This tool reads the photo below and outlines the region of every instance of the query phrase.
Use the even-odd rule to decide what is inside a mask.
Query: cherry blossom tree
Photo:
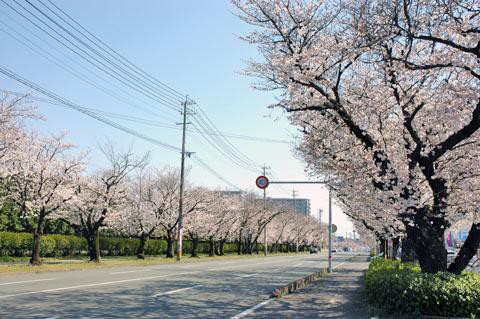
[[[128,174],[140,167],[144,166],[148,158],[148,154],[140,158],[136,158],[131,150],[123,151],[118,150],[113,143],[108,142],[98,147],[108,161],[108,167],[98,170],[91,175],[79,177],[77,181],[76,192],[75,190],[76,199],[72,204],[69,210],[69,215],[65,218],[70,224],[78,229],[83,235],[87,241],[90,260],[96,262],[100,262],[100,258],[99,231],[102,226],[114,225],[117,219],[121,219],[121,215],[128,203],[128,193],[126,183]]]
[[[247,73],[262,79],[257,88],[280,91],[280,101],[275,105],[289,112],[291,122],[301,128],[303,136],[299,151],[305,159],[312,174],[360,184],[366,187],[364,193],[371,192],[371,185],[378,190],[378,203],[384,204],[384,215],[397,215],[387,218],[395,229],[398,218],[412,241],[423,272],[447,271],[444,231],[455,220],[467,217],[472,219],[471,241],[467,241],[458,258],[448,270],[459,273],[479,243],[478,186],[478,167],[473,164],[479,160],[478,135],[480,116],[478,62],[480,42],[478,6],[474,1],[441,2],[405,1],[299,1],[234,0],[239,16],[257,29],[244,39],[258,47],[265,61],[252,62]],[[395,211],[389,210],[389,206],[397,207]],[[364,221],[372,222],[377,216]]]
[[[49,137],[43,137],[31,132],[29,136],[29,143],[23,146],[13,163],[14,173],[8,177],[6,182],[8,199],[20,208],[25,227],[33,233],[34,239],[30,263],[37,266],[41,263],[40,258],[41,240],[44,230],[46,218],[57,217],[65,213],[66,205],[76,197],[74,181],[84,168],[83,155],[73,155],[71,152],[74,146],[65,141],[65,134],[56,135]]]

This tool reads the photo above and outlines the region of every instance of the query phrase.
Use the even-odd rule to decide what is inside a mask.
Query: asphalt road
[[[255,317],[251,314],[259,304],[268,299],[273,289],[328,265],[325,254],[314,254],[263,258],[227,260],[180,264],[169,264],[141,267],[129,267],[76,271],[13,275],[6,277],[0,277],[0,318],[126,318],[230,318]],[[344,263],[351,255],[339,255],[334,255],[334,266]]]

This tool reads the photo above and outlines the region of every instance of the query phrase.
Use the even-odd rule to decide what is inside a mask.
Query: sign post
[[[257,187],[263,190],[271,184],[326,184],[326,182],[318,181],[270,181],[266,176],[262,175],[256,178],[256,184]],[[331,189],[328,189],[328,194],[329,199],[328,200],[329,222],[328,231],[329,235],[328,246],[328,272],[333,272],[332,263],[332,206],[332,202]]]

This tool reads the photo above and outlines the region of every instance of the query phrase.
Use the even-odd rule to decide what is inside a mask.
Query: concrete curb
[[[280,298],[286,295],[299,290],[305,287],[309,284],[319,279],[328,275],[328,268],[321,268],[321,270],[289,283],[287,285],[279,287],[274,290],[271,295],[272,298]],[[345,262],[350,261],[360,255],[355,255],[345,260]]]
[[[313,273],[309,275],[302,278],[296,280],[284,286],[275,289],[270,297],[280,298],[288,294],[301,289],[311,283],[328,274],[327,268],[322,268],[321,271]]]

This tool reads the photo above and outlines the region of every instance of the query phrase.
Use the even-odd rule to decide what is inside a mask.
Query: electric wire
[[[60,33],[25,7],[17,2],[16,0],[13,0],[16,4],[22,8],[37,20],[60,37],[70,44],[68,45],[57,37],[53,35],[47,30],[18,10],[9,4],[4,0],[0,0],[12,10],[22,17],[70,51],[98,69],[137,92],[167,107],[176,111],[180,110],[179,105],[172,104],[139,85],[132,82],[123,75],[88,52],[84,49],[80,47],[62,34]],[[76,48],[76,50],[70,46],[71,45]],[[77,50],[83,52],[79,53]]]
[[[70,74],[104,93],[129,106],[140,109],[150,115],[152,114],[160,118],[174,121],[173,119],[165,114],[157,113],[157,109],[149,105],[152,110],[147,110],[147,108],[132,101],[112,91],[111,90],[80,72],[46,50],[30,39],[29,39],[0,20],[0,24],[2,24],[4,28],[0,27],[0,30],[15,40],[52,63]],[[73,60],[67,55],[53,47],[52,48],[90,73],[118,89],[119,90],[133,98],[135,97],[113,83],[109,82],[105,79]],[[0,9],[1,14],[5,13]]]

